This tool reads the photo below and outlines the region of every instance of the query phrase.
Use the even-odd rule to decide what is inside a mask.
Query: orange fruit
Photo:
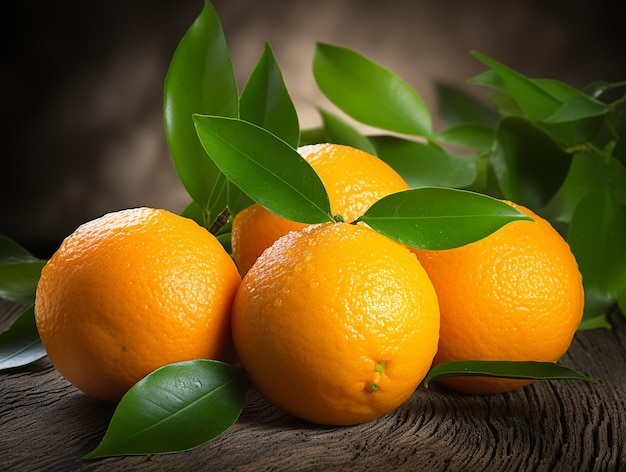
[[[351,222],[360,216],[375,202],[386,195],[409,188],[407,184],[397,172],[381,159],[362,150],[343,145],[326,143],[299,147],[298,151],[314,169],[322,181],[328,193],[333,215],[341,215],[347,222]],[[302,229],[307,225],[279,217],[259,205],[255,204],[234,216],[232,227],[232,248],[233,256],[242,275],[246,273],[260,254],[276,240],[290,231]]]
[[[179,361],[204,358],[228,361],[234,358],[230,326],[230,308],[241,279],[233,261],[214,236],[191,220],[161,209],[137,208],[110,213],[82,225],[66,238],[44,267],[36,292],[35,315],[40,337],[52,363],[64,377],[82,391],[94,397],[111,401],[118,401],[133,384],[158,367]]]
[[[364,226],[345,223],[327,223],[308,227],[282,237],[263,253],[244,278],[233,304],[233,338],[240,361],[256,388],[271,402],[284,411],[314,423],[334,425],[348,425],[368,421],[393,410],[409,397],[428,371],[437,348],[439,324],[439,313],[435,291],[423,268],[407,248]]]
[[[438,296],[441,313],[441,328],[439,346],[435,364],[451,361],[468,360],[496,360],[557,362],[568,349],[582,317],[584,298],[582,279],[575,259],[567,243],[547,221],[522,206],[507,202],[524,213],[532,217],[534,221],[516,221],[506,225],[482,240],[454,249],[435,251],[412,249],[430,277]],[[509,391],[529,384],[533,381],[480,377],[455,377],[439,380],[442,384],[462,392],[477,394],[490,394]]]

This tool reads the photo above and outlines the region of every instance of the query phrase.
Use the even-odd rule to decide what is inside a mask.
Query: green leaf
[[[33,260],[21,262],[20,261],[0,263],[0,298],[18,303],[27,305],[33,303],[35,298],[36,289],[42,269],[47,261],[35,259]]]
[[[375,156],[377,155],[377,150],[370,140],[349,124],[337,116],[324,110],[320,110],[320,114],[322,118],[324,129],[326,133],[326,142],[346,145],[363,150]]]
[[[228,254],[232,254],[232,235],[229,231],[228,233],[224,233],[220,234],[217,235],[217,238],[220,243],[224,248],[224,249]]]
[[[533,83],[537,85],[543,90],[559,100],[561,104],[552,114],[543,120],[545,123],[560,123],[580,120],[605,114],[609,111],[608,106],[588,95],[562,82],[551,79],[533,79]]]
[[[472,54],[479,60],[491,68],[497,79],[490,75],[474,78],[474,83],[491,86],[500,91],[509,94],[516,102],[524,114],[531,120],[549,123],[564,123],[607,113],[609,109],[606,105],[592,97],[564,83],[550,79],[530,79],[497,61],[477,52],[473,51]]]
[[[557,221],[567,223],[571,221],[575,209],[582,198],[590,192],[597,190],[604,191],[608,189],[608,183],[606,177],[606,165],[600,157],[592,153],[575,153],[567,175],[561,187],[550,202],[546,204],[543,214],[552,221]]]
[[[12,239],[4,235],[0,235],[0,263],[22,261],[33,261],[38,260],[28,250]]]
[[[411,188],[427,186],[458,187],[466,187],[473,183],[477,176],[477,158],[470,156],[452,156],[440,147],[430,143],[423,143],[392,136],[371,136],[370,140],[376,148],[378,156],[398,172]]]
[[[422,99],[408,83],[387,69],[352,50],[330,45],[318,43],[315,51],[313,63],[313,74],[319,88],[329,100],[348,115],[362,123],[390,131],[430,138],[432,134],[432,121],[429,111]]]
[[[191,201],[183,210],[180,215],[193,220],[199,225],[203,227],[209,227],[209,222],[205,220],[206,215],[196,201]]]
[[[490,149],[493,143],[495,134],[494,129],[480,124],[472,123],[456,125],[455,126],[437,134],[437,139],[447,143],[472,148],[485,150]]]
[[[516,116],[524,114],[517,103],[506,90],[505,85],[498,75],[492,70],[488,70],[469,79],[468,82],[472,84],[487,87],[495,90],[492,94],[488,96],[488,102],[491,103],[502,117],[509,116]]]
[[[506,199],[510,200],[534,210],[541,208],[554,196],[565,179],[572,159],[570,155],[562,150],[543,132],[523,118],[511,117],[502,120],[496,133],[495,145],[491,155],[491,161],[499,184]]]
[[[277,63],[269,42],[266,42],[264,51],[255,68],[249,78],[240,98],[240,118],[244,120],[255,124],[273,133],[295,148],[298,146],[300,135],[299,124],[296,110],[285,85],[281,71]]]
[[[468,81],[470,84],[482,86],[490,88],[497,91],[504,91],[504,84],[499,75],[492,70],[486,70],[469,79]]]
[[[194,126],[192,115],[198,113],[232,117],[238,117],[238,92],[232,65],[221,26],[216,13],[209,0],[205,0],[204,8],[182,39],[177,47],[168,70],[164,90],[164,121],[166,138],[172,155],[179,178],[191,197],[207,212],[213,201],[223,198],[215,189],[219,176],[219,172],[213,161],[207,156],[198,139]]]
[[[561,105],[560,101],[530,79],[495,60],[477,52],[473,51],[472,55],[492,69],[498,79],[497,86],[500,91],[505,91],[517,102],[524,114],[533,120],[542,120],[547,118],[554,114]],[[475,78],[474,83],[479,83]]]
[[[312,144],[324,143],[328,141],[328,136],[326,131],[323,126],[318,126],[320,127],[303,129],[302,128],[300,138],[300,146]]]
[[[595,191],[582,198],[576,208],[568,231],[567,240],[577,260],[583,279],[585,290],[585,308],[583,317],[584,321],[606,314],[615,303],[617,298],[626,288],[626,211],[605,192]]]
[[[229,181],[223,173],[218,172],[213,188],[208,201],[207,221],[212,225],[218,216],[220,214],[228,207],[229,185]]]
[[[574,154],[573,159],[566,177],[561,187],[550,202],[546,206],[543,212],[549,219],[569,223],[580,200],[588,194],[595,191],[607,192],[618,202],[626,206],[626,168],[617,160],[611,157],[607,158],[601,154],[591,151]]]
[[[495,128],[499,117],[495,112],[461,89],[448,83],[437,81],[435,85],[439,114],[444,123],[450,128],[462,125],[472,124],[489,128]]]
[[[593,98],[598,98],[608,91],[612,88],[613,84],[605,81],[598,80],[591,83],[584,88],[584,92],[590,96],[595,97]]]
[[[469,361],[457,361],[439,364],[431,368],[423,382],[424,387],[428,387],[431,381],[447,377],[470,376],[480,376],[519,379],[544,380],[580,380],[595,383],[593,379],[587,377],[570,368],[557,363],[528,361],[495,361],[471,360]]]
[[[333,220],[328,196],[322,182],[308,162],[294,149],[285,142],[264,129],[245,121],[221,117],[195,115],[194,119],[200,140],[208,153],[228,179],[240,188],[256,202],[273,212],[288,219],[304,223],[319,223]]]
[[[610,329],[611,327],[610,323],[608,322],[605,314],[600,314],[595,316],[591,317],[584,318],[581,322],[578,327],[578,331],[581,331],[597,329]]]
[[[39,259],[34,256],[27,250],[15,241],[3,235],[0,235],[0,299],[8,300],[20,304],[29,305],[34,302],[35,294],[41,271],[47,261]]]
[[[8,330],[0,334],[0,370],[24,366],[45,356],[46,352],[40,339],[35,321],[33,305],[30,305],[17,319]]]
[[[493,92],[488,98],[489,102],[496,108],[503,117],[512,116],[522,116],[524,115],[522,111],[517,103],[511,96],[503,92]]]
[[[247,379],[243,370],[217,361],[205,360],[193,360],[165,366],[156,370],[141,380],[126,393],[118,405],[103,439],[98,446],[83,458],[88,459],[126,455],[157,454],[184,451],[197,447],[219,436],[236,422],[243,408],[247,386]]]
[[[424,187],[395,193],[384,197],[372,205],[360,219],[377,231],[395,240],[412,247],[434,250],[448,249],[465,245],[486,237],[507,223],[518,220],[533,220],[504,202],[484,195],[463,190],[444,188]]]
[[[228,208],[232,217],[234,217],[238,213],[248,207],[252,205],[254,202],[250,197],[232,182],[228,181],[228,194],[227,198],[228,204]]]
[[[504,199],[502,192],[498,185],[497,180],[494,174],[493,167],[490,162],[489,155],[480,154],[476,157],[477,165],[477,176],[473,183],[464,189],[486,194],[499,199]]]

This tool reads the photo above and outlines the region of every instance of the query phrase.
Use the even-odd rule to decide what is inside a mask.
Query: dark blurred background
[[[162,93],[165,74],[176,45],[204,5],[202,0],[112,0],[108,2],[17,0],[2,2],[0,13],[3,55],[0,91],[2,147],[0,151],[0,233],[15,239],[41,257],[48,257],[64,237],[82,223],[110,211],[137,206],[154,206],[180,211],[189,200],[176,175],[164,138],[162,119]],[[464,82],[485,68],[468,53],[475,49],[530,76],[555,78],[580,88],[595,79],[614,81],[626,79],[624,28],[615,2],[550,0],[469,1],[459,0],[348,0],[285,1],[217,0],[213,2],[223,26],[239,82],[242,87],[263,49],[264,40],[270,40],[304,127],[318,125],[317,106],[330,107],[316,88],[310,68],[316,40],[352,48],[398,73],[416,88],[431,109],[435,111],[434,84],[438,79],[460,86],[475,94],[481,93]]]

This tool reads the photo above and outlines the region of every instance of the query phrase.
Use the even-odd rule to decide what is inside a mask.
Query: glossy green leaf
[[[489,155],[479,154],[476,159],[477,163],[477,176],[474,182],[465,188],[465,189],[488,195],[500,199],[504,199],[502,192],[498,185],[497,180],[494,174],[493,168],[490,163]]]
[[[319,223],[327,221],[333,221],[328,196],[322,182],[308,162],[294,149],[285,142],[262,128],[244,121],[222,117],[196,115],[194,118],[200,140],[208,153],[226,177],[240,188],[256,202],[273,212],[288,219],[305,223]]]
[[[609,193],[615,200],[626,206],[626,168],[614,158],[604,156],[595,152],[584,152],[575,154],[566,177],[561,187],[550,202],[546,206],[543,213],[551,220],[569,223],[572,218],[574,211],[581,199],[591,192],[598,191]]]
[[[319,126],[319,127],[303,129],[301,130],[300,141],[300,146],[312,144],[324,143],[328,141],[328,136],[323,126]]]
[[[30,253],[30,252],[14,240],[4,235],[0,235],[0,263],[22,261],[33,261],[38,259]]]
[[[591,317],[589,316],[582,319],[578,327],[578,331],[581,331],[597,329],[610,329],[611,327],[610,323],[609,323],[605,314],[599,314]]]
[[[0,263],[0,298],[18,303],[27,305],[34,302],[36,289],[42,269],[46,263],[46,260],[34,260],[26,261],[4,262]]]
[[[584,88],[584,92],[590,96],[595,97],[593,98],[598,98],[611,89],[613,85],[609,82],[598,80],[591,83]]]
[[[0,334],[0,370],[24,366],[45,356],[46,352],[40,339],[35,321],[33,305],[30,305],[17,319],[8,330]]]
[[[518,220],[532,220],[506,203],[488,196],[468,191],[445,188],[424,187],[395,193],[384,197],[372,205],[360,219],[377,231],[395,240],[412,247],[434,250],[448,249],[465,245],[486,237],[507,223]]]
[[[468,80],[469,84],[478,85],[490,88],[497,91],[501,91],[505,90],[504,84],[499,75],[494,71],[489,69],[472,77]]]
[[[423,382],[424,387],[428,387],[431,381],[447,377],[472,376],[480,376],[519,379],[546,380],[578,380],[595,383],[593,379],[587,377],[570,368],[557,363],[528,361],[497,361],[469,360],[467,361],[457,361],[439,364],[431,368]]]
[[[105,435],[99,445],[83,458],[92,459],[113,456],[169,453],[193,449],[219,436],[236,422],[243,408],[247,386],[247,379],[243,370],[217,361],[205,360],[193,360],[165,366],[148,375],[129,390],[118,404]]]
[[[570,155],[562,150],[542,131],[523,118],[511,117],[502,120],[497,130],[495,145],[491,155],[491,160],[496,177],[506,199],[513,201],[534,210],[541,208],[554,196],[565,179],[572,159]]]
[[[494,79],[493,75],[487,75],[474,78],[474,83],[492,86],[501,92],[507,92],[516,102],[522,111],[529,119],[551,123],[559,123],[577,120],[606,113],[608,111],[608,107],[594,98],[581,92],[566,84],[552,79],[531,79],[493,59],[475,51],[471,53],[490,68],[498,79]]]
[[[228,254],[232,254],[232,235],[230,232],[226,233],[225,233],[217,235],[217,238],[220,243],[224,248],[224,249]]]
[[[282,139],[295,148],[298,146],[300,134],[299,123],[296,110],[284,82],[282,73],[277,63],[269,42],[267,42],[264,51],[255,68],[249,78],[240,98],[240,118],[244,120],[255,124],[269,131]]]
[[[581,149],[583,145],[588,148],[592,145],[598,148],[603,148],[607,142],[613,139],[613,130],[607,125],[611,115],[605,115],[601,116],[588,118],[572,122],[568,124],[558,124],[554,125],[542,123],[542,128],[558,142],[563,143],[565,149]],[[559,133],[561,134],[554,133],[554,129],[559,127],[567,131],[570,135]]]
[[[586,321],[606,314],[615,303],[617,298],[626,288],[626,209],[617,203],[605,192],[594,191],[582,198],[576,208],[569,228],[567,240],[577,260],[583,279],[585,290],[585,309],[583,319]]]
[[[469,79],[468,82],[472,84],[487,87],[493,89],[492,93],[488,97],[488,102],[494,106],[500,116],[498,118],[509,116],[517,116],[524,115],[523,111],[517,103],[506,90],[505,85],[498,75],[492,70],[487,70]]]
[[[497,61],[477,52],[471,52],[476,58],[491,68],[498,79],[497,85],[501,91],[505,90],[511,97],[513,97],[524,113],[529,118],[533,120],[542,120],[547,118],[554,114],[557,109],[561,106],[561,102],[546,91],[530,79]],[[475,78],[473,83],[486,83],[485,81],[479,82]]]
[[[250,197],[232,182],[228,181],[228,194],[227,196],[228,206],[230,213],[234,217],[238,213],[248,207],[254,203],[254,200]]]
[[[428,109],[420,96],[408,83],[387,69],[352,50],[325,44],[318,44],[314,55],[313,66],[313,74],[319,88],[329,100],[348,115],[362,123],[389,131],[426,137],[432,137],[432,120]]]
[[[202,210],[198,203],[192,200],[183,210],[180,215],[193,220],[199,225],[205,227],[209,227],[209,222],[205,220],[206,215]]]
[[[38,259],[18,243],[10,238],[0,234],[0,299],[8,300],[20,304],[29,305],[34,302],[35,294],[41,271],[46,262],[45,260]]]
[[[561,102],[561,105],[548,117],[542,121],[549,123],[558,123],[574,121],[605,114],[609,109],[607,105],[584,93],[560,81],[551,79],[533,79],[534,83]]]
[[[322,118],[325,134],[325,141],[333,143],[346,145],[363,150],[373,155],[377,154],[376,148],[367,137],[362,134],[355,128],[340,118],[336,115],[324,110],[320,110],[320,114]]]
[[[542,130],[549,138],[553,140],[554,144],[566,152],[571,153],[575,146],[579,145],[580,141],[577,137],[577,130],[579,123],[577,122],[573,122],[571,123],[557,124],[555,125],[543,123],[537,124],[538,129]]]
[[[411,188],[427,186],[436,186],[460,188],[468,186],[473,183],[477,176],[477,158],[470,156],[452,156],[440,147],[429,143],[423,143],[392,136],[373,136],[369,138],[376,148],[378,156],[398,172]]]
[[[164,90],[164,121],[166,138],[172,155],[179,178],[190,195],[207,214],[211,205],[216,206],[213,202],[224,198],[220,191],[218,179],[219,171],[213,161],[207,156],[198,139],[192,117],[193,113],[199,113],[233,117],[238,117],[238,92],[232,65],[220,22],[209,0],[205,0],[204,8],[182,39],[176,49],[168,70]],[[207,216],[207,221],[213,217]]]
[[[437,134],[437,139],[446,143],[477,149],[490,149],[493,144],[495,133],[494,129],[484,125],[473,123],[463,124],[455,126]]]
[[[489,103],[493,105],[503,117],[512,116],[523,116],[524,114],[515,100],[507,94],[502,92],[493,92],[488,98]]]
[[[228,207],[229,185],[229,181],[224,174],[218,172],[211,192],[209,196],[207,207],[208,210],[207,215],[207,221],[212,225],[218,216],[220,214]]]
[[[439,115],[448,128],[452,128],[462,125],[473,124],[484,127],[494,129],[499,118],[494,111],[460,88],[447,83],[437,81],[435,84],[435,89],[437,100],[437,107]]]

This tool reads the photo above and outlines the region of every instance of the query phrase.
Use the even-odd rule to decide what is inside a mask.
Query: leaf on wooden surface
[[[243,408],[248,381],[243,370],[221,362],[209,360],[194,360],[168,365],[156,370],[141,380],[126,393],[118,405],[103,439],[98,446],[83,458],[88,459],[125,455],[161,454],[188,450],[201,445],[219,436],[236,422]]]
[[[35,361],[45,356],[46,352],[40,339],[35,321],[33,306],[31,304],[17,319],[8,330],[0,334],[0,370],[14,368],[23,366]]]
[[[447,377],[472,376],[483,376],[516,379],[551,380],[580,380],[595,383],[593,379],[587,377],[570,368],[557,363],[529,361],[498,361],[468,360],[443,363],[432,367],[423,381],[423,386],[428,387],[431,381]]]

